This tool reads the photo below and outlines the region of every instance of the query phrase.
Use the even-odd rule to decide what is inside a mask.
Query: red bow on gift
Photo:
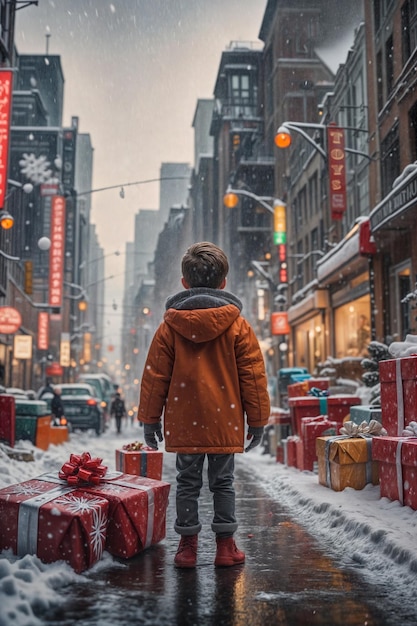
[[[72,454],[70,456],[70,460],[63,465],[59,473],[59,478],[67,481],[69,485],[81,485],[87,483],[89,483],[97,485],[106,473],[108,467],[101,465],[103,459],[97,458],[92,458],[89,452],[85,452],[80,455]]]

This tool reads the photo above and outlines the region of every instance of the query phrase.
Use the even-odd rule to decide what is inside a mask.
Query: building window
[[[417,45],[417,0],[408,0],[404,4],[401,10],[402,28],[403,61],[404,65],[410,57]]]
[[[247,73],[238,73],[231,75],[230,92],[231,104],[233,108],[233,117],[243,117],[256,116],[257,110],[257,86],[252,78],[252,76]]]
[[[383,89],[383,73],[382,58],[382,54],[380,50],[376,56],[376,61],[377,83],[377,97],[378,111],[382,110],[384,104]]]
[[[367,350],[371,337],[370,320],[370,298],[368,294],[361,297],[335,309],[334,313],[335,325],[335,353],[337,358],[346,357],[357,357],[366,356],[369,354]]]
[[[416,330],[415,323],[416,310],[414,301],[401,302],[410,292],[412,288],[411,283],[411,272],[409,263],[405,263],[391,268],[390,275],[390,292],[395,295],[390,300],[390,325],[391,329],[395,329],[396,333],[392,337],[394,341],[403,341],[407,334],[415,334]]]
[[[309,179],[309,211],[310,217],[316,214],[318,205],[317,196],[317,172]]]
[[[393,87],[394,79],[393,51],[393,39],[392,34],[387,40],[385,44],[385,65],[386,85],[387,97],[391,92]]]
[[[376,34],[379,31],[392,8],[396,0],[374,0],[374,16],[375,30]]]
[[[272,47],[269,47],[265,55],[265,83],[266,87],[265,92],[265,103],[266,107],[265,116],[268,119],[273,113],[274,106],[273,89],[273,66]]]
[[[409,127],[410,131],[409,135],[410,139],[411,163],[412,162],[417,160],[417,103],[409,110]]]
[[[398,125],[396,125],[389,133],[385,139],[381,142],[381,179],[382,195],[384,196],[388,194],[392,187],[393,181],[399,176],[400,172],[399,143],[399,134]]]

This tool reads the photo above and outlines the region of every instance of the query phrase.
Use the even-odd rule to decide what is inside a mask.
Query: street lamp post
[[[352,131],[356,133],[362,132],[368,134],[368,130],[346,126],[339,126],[331,124],[326,125],[322,124],[284,121],[277,130],[274,141],[277,147],[283,149],[290,147],[292,140],[291,131],[298,133],[316,149],[327,162],[329,156],[327,150],[321,145],[311,136],[305,131],[309,129],[320,133],[324,137],[327,130],[333,128],[342,131]],[[361,156],[371,161],[375,158],[365,152],[345,146],[343,151]]]
[[[270,349],[274,355],[277,348],[279,359],[278,367],[282,367],[282,359],[286,358],[284,350],[289,349],[286,340],[289,333],[287,314],[283,309],[286,303],[286,299],[282,292],[286,290],[288,282],[287,263],[286,216],[286,203],[278,197],[260,196],[246,189],[233,188],[229,185],[223,199],[225,207],[233,209],[239,204],[239,196],[247,197],[253,200],[273,216],[273,242],[277,247],[279,268],[277,281],[275,281],[263,263],[256,260],[251,260],[251,265],[267,284],[271,296],[270,329],[271,335],[278,336],[278,342],[275,348],[271,345]]]
[[[225,207],[233,209],[239,204],[239,196],[247,197],[255,201],[273,216],[273,244],[277,245],[278,253],[278,257],[280,265],[279,278],[280,283],[287,283],[287,264],[286,241],[286,203],[282,200],[278,198],[266,196],[260,196],[246,189],[234,188],[229,186],[226,191],[223,200]]]
[[[279,126],[274,139],[276,146],[281,149],[287,149],[292,143],[291,131],[298,133],[319,153],[326,163],[329,182],[329,201],[331,220],[342,220],[347,208],[346,169],[346,153],[357,155],[372,161],[376,159],[365,152],[345,146],[345,131],[352,131],[356,133],[369,133],[366,129],[344,126],[339,126],[334,123],[325,124],[285,121]],[[306,131],[313,130],[320,135],[320,143]]]

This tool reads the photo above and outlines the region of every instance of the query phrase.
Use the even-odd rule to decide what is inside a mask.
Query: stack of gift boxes
[[[134,451],[138,458],[146,456],[152,457],[148,464],[138,462],[131,473],[119,472],[108,472],[101,459],[94,458],[87,452],[80,455],[73,454],[58,473],[48,473],[22,483],[12,485],[0,490],[0,550],[11,549],[15,555],[35,554],[46,563],[62,560],[68,562],[78,574],[89,568],[100,559],[104,550],[117,557],[130,558],[164,538],[166,531],[166,515],[170,484],[161,480],[162,458],[163,453],[139,449]],[[147,464],[151,476],[158,475],[159,479],[139,475]],[[122,450],[127,453],[132,450]]]
[[[367,483],[380,484],[380,495],[417,510],[417,353],[379,362],[380,388],[381,406],[353,406],[350,410],[349,422],[333,437],[319,437],[316,442],[319,482],[337,491],[350,487],[361,490]]]
[[[277,460],[281,462],[281,455],[285,464],[303,470],[313,470],[318,460],[316,449],[316,438],[323,436],[336,434],[349,414],[351,406],[360,404],[360,398],[350,395],[328,395],[330,379],[310,379],[288,386],[288,401],[290,413],[291,430],[292,434],[282,441],[283,451],[277,451]]]
[[[403,504],[417,510],[417,355],[411,355],[379,362],[379,366],[381,393],[381,419],[388,436],[372,439],[372,458],[379,463],[381,497],[386,497],[392,500],[398,500]],[[408,347],[405,341],[404,348]]]

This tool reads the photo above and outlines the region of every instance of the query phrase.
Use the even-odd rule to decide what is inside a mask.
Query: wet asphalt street
[[[122,626],[144,625],[153,626],[262,626],[270,625],[375,626],[411,625],[416,623],[415,616],[399,615],[396,608],[389,605],[389,590],[370,587],[364,584],[354,566],[334,563],[303,528],[293,521],[277,502],[270,499],[250,473],[247,465],[240,465],[237,454],[236,471],[237,511],[239,526],[235,541],[246,553],[246,564],[230,568],[215,568],[213,564],[215,552],[215,540],[210,528],[212,512],[210,491],[204,486],[201,496],[200,510],[203,529],[200,534],[198,565],[195,570],[179,570],[174,567],[173,561],[179,537],[173,530],[175,515],[175,454],[164,454],[164,479],[172,484],[167,517],[167,535],[164,541],[127,561],[115,560],[114,565],[96,572],[88,572],[85,583],[75,583],[63,590],[66,599],[64,604],[42,616],[43,624],[66,626],[81,623],[85,626],[115,624]]]

